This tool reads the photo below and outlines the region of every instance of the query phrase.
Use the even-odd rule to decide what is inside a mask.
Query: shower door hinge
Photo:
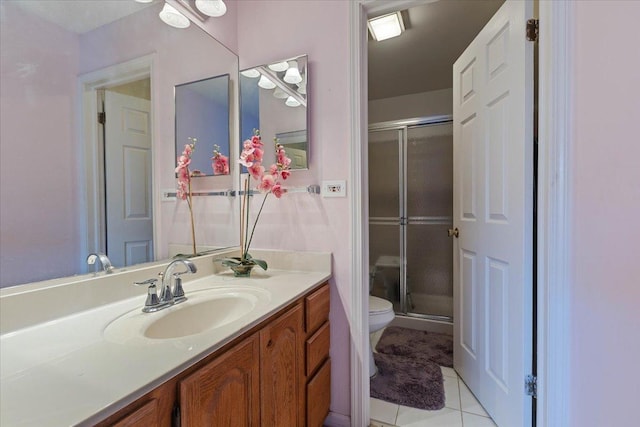
[[[98,112],[97,116],[99,125],[100,124],[103,124],[103,126],[106,122],[106,112]]]
[[[537,377],[533,375],[527,375],[525,378],[525,394],[534,397],[532,398],[537,398]]]
[[[537,19],[529,19],[528,21],[527,19],[526,30],[526,36],[528,41],[536,41],[538,40],[539,30],[539,20]]]

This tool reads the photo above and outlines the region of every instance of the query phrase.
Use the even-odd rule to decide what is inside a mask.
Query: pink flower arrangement
[[[213,157],[211,158],[212,162],[212,166],[214,175],[227,175],[230,173],[229,168],[229,162],[228,157],[224,156],[220,151],[220,147],[216,144],[214,144]]]
[[[190,215],[191,224],[192,244],[193,255],[196,255],[196,247],[195,230],[192,205],[192,201],[191,182],[192,174],[189,169],[191,158],[198,139],[189,137],[190,144],[186,144],[182,153],[177,160],[177,166],[175,170],[177,174],[177,191],[176,196],[182,200],[186,200],[188,204]]]
[[[249,176],[257,181],[256,189],[265,195],[250,233],[248,221],[249,215],[249,205],[248,201],[249,191],[249,178],[245,180],[241,212],[241,257],[226,258],[222,264],[232,267],[244,267],[258,265],[266,271],[267,263],[263,260],[259,260],[251,257],[249,250],[253,235],[261,213],[268,195],[272,194],[279,199],[286,191],[281,184],[281,180],[286,180],[290,175],[290,169],[291,159],[287,157],[283,146],[275,138],[276,162],[270,166],[268,170],[262,165],[264,150],[259,131],[255,130],[255,135],[243,142],[243,150],[240,156],[239,163],[247,168]]]

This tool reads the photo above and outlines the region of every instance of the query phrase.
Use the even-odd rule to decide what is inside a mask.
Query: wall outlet
[[[336,181],[322,181],[321,192],[322,197],[346,197],[346,181],[342,180],[338,180]]]

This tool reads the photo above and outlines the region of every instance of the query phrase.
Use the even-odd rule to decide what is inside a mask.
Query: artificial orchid
[[[220,147],[216,144],[214,144],[213,157],[211,158],[212,162],[212,167],[214,175],[229,175],[229,162],[228,157],[223,155],[220,151]]]
[[[249,205],[248,200],[249,192],[249,178],[245,179],[241,213],[241,257],[225,258],[223,264],[231,267],[259,265],[262,269],[267,270],[267,263],[263,260],[256,259],[251,257],[249,250],[253,235],[268,195],[272,194],[279,199],[286,191],[281,184],[281,180],[286,180],[290,174],[291,159],[287,157],[283,146],[275,139],[276,162],[267,169],[262,165],[264,150],[259,131],[255,129],[254,136],[243,142],[243,150],[240,156],[239,163],[246,167],[250,177],[257,181],[256,189],[265,195],[250,233],[249,232]]]
[[[181,199],[187,201],[190,214],[191,225],[192,245],[193,255],[196,255],[196,248],[195,229],[192,205],[192,201],[191,182],[192,174],[189,169],[193,152],[198,139],[189,137],[190,143],[185,145],[183,152],[177,159],[177,166],[175,170],[177,174],[177,189],[176,196]]]

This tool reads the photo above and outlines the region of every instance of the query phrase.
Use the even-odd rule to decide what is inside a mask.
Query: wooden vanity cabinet
[[[320,427],[328,413],[330,401],[329,316],[329,285],[325,284],[295,302],[217,351],[98,424],[98,426],[168,426],[194,427],[205,426],[253,427],[257,426]]]

